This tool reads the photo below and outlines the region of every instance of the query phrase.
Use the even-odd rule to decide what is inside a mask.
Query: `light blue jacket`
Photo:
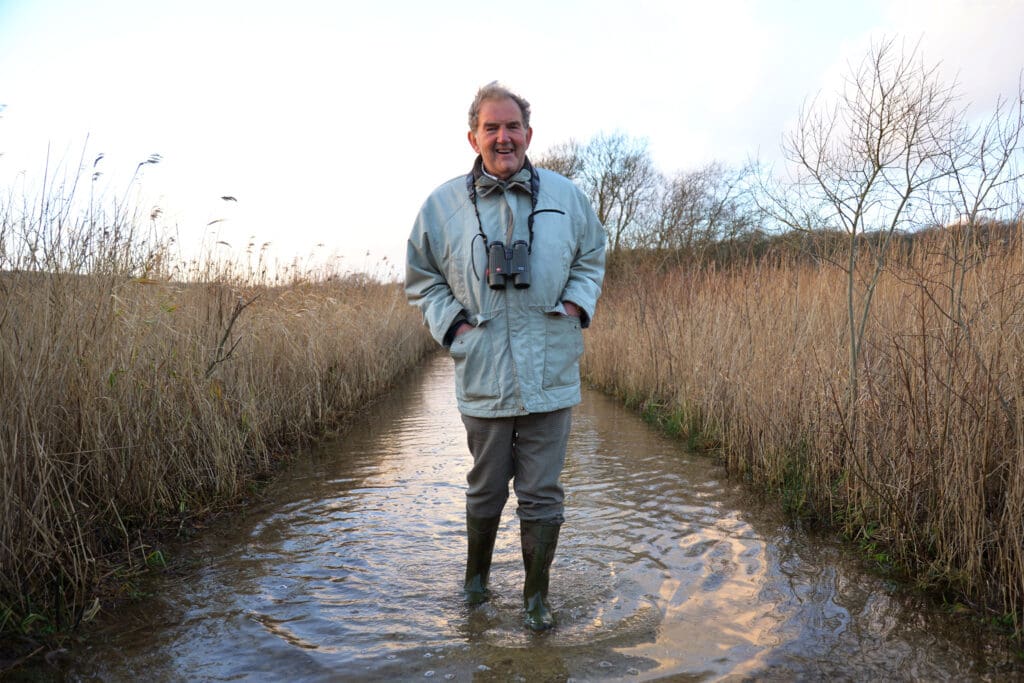
[[[451,341],[450,352],[455,363],[457,403],[462,414],[477,417],[503,417],[551,411],[575,405],[580,401],[579,359],[584,349],[581,328],[588,326],[595,312],[604,274],[605,234],[586,197],[570,180],[545,169],[536,169],[536,209],[529,266],[531,281],[529,288],[517,289],[509,279],[504,289],[491,289],[486,281],[487,255],[481,228],[489,243],[529,240],[528,217],[534,209],[527,182],[515,188],[475,183],[479,223],[465,175],[454,178],[435,190],[421,208],[407,245],[406,293],[411,304],[419,308],[433,337],[443,346]],[[475,327],[452,340],[446,338],[453,324],[462,317]],[[581,308],[581,318],[567,316],[562,303],[570,300]]]

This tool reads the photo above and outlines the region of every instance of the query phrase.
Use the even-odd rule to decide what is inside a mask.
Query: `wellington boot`
[[[478,605],[488,600],[490,595],[488,588],[488,582],[493,550],[500,521],[500,515],[488,518],[475,517],[467,513],[468,554],[464,585],[464,594],[465,602],[469,605]]]
[[[555,553],[561,525],[544,522],[521,521],[521,542],[525,570],[524,595],[525,625],[532,630],[539,631],[551,628],[556,623],[547,601],[549,582],[549,572]]]

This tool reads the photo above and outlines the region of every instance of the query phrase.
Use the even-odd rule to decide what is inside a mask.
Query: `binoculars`
[[[525,240],[516,240],[510,247],[506,247],[503,242],[491,242],[488,247],[488,260],[487,279],[490,289],[505,289],[507,279],[512,279],[514,286],[519,289],[524,289],[530,287],[530,277],[528,265],[529,245]]]

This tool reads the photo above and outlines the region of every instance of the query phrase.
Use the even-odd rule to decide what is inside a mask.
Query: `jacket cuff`
[[[454,339],[457,330],[461,324],[468,323],[468,319],[464,312],[457,315],[457,316],[444,335],[442,343],[445,348],[450,347]]]
[[[590,324],[590,316],[584,306],[572,299],[566,298],[561,303],[564,311],[564,304],[567,302],[573,303],[579,311],[579,317],[581,329],[586,329]]]

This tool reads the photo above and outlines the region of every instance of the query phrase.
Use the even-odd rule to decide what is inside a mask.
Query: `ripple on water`
[[[590,392],[577,410],[563,480],[567,490],[567,518],[552,574],[551,601],[560,625],[552,632],[534,635],[521,624],[522,565],[513,497],[503,518],[494,554],[491,602],[471,610],[462,604],[459,591],[464,561],[464,483],[468,460],[462,423],[454,409],[450,361],[432,362],[407,390],[376,406],[365,422],[332,447],[323,448],[268,487],[265,502],[199,541],[191,551],[205,561],[192,577],[160,587],[160,598],[118,614],[118,622],[99,627],[86,653],[62,663],[63,678],[127,680],[144,671],[150,679],[413,680],[566,680],[767,678],[771,679],[968,678],[987,669],[986,657],[999,656],[935,629],[940,616],[920,617],[924,606],[892,596],[882,582],[860,573],[833,544],[797,533],[742,499],[713,462],[689,455],[612,401]]]

